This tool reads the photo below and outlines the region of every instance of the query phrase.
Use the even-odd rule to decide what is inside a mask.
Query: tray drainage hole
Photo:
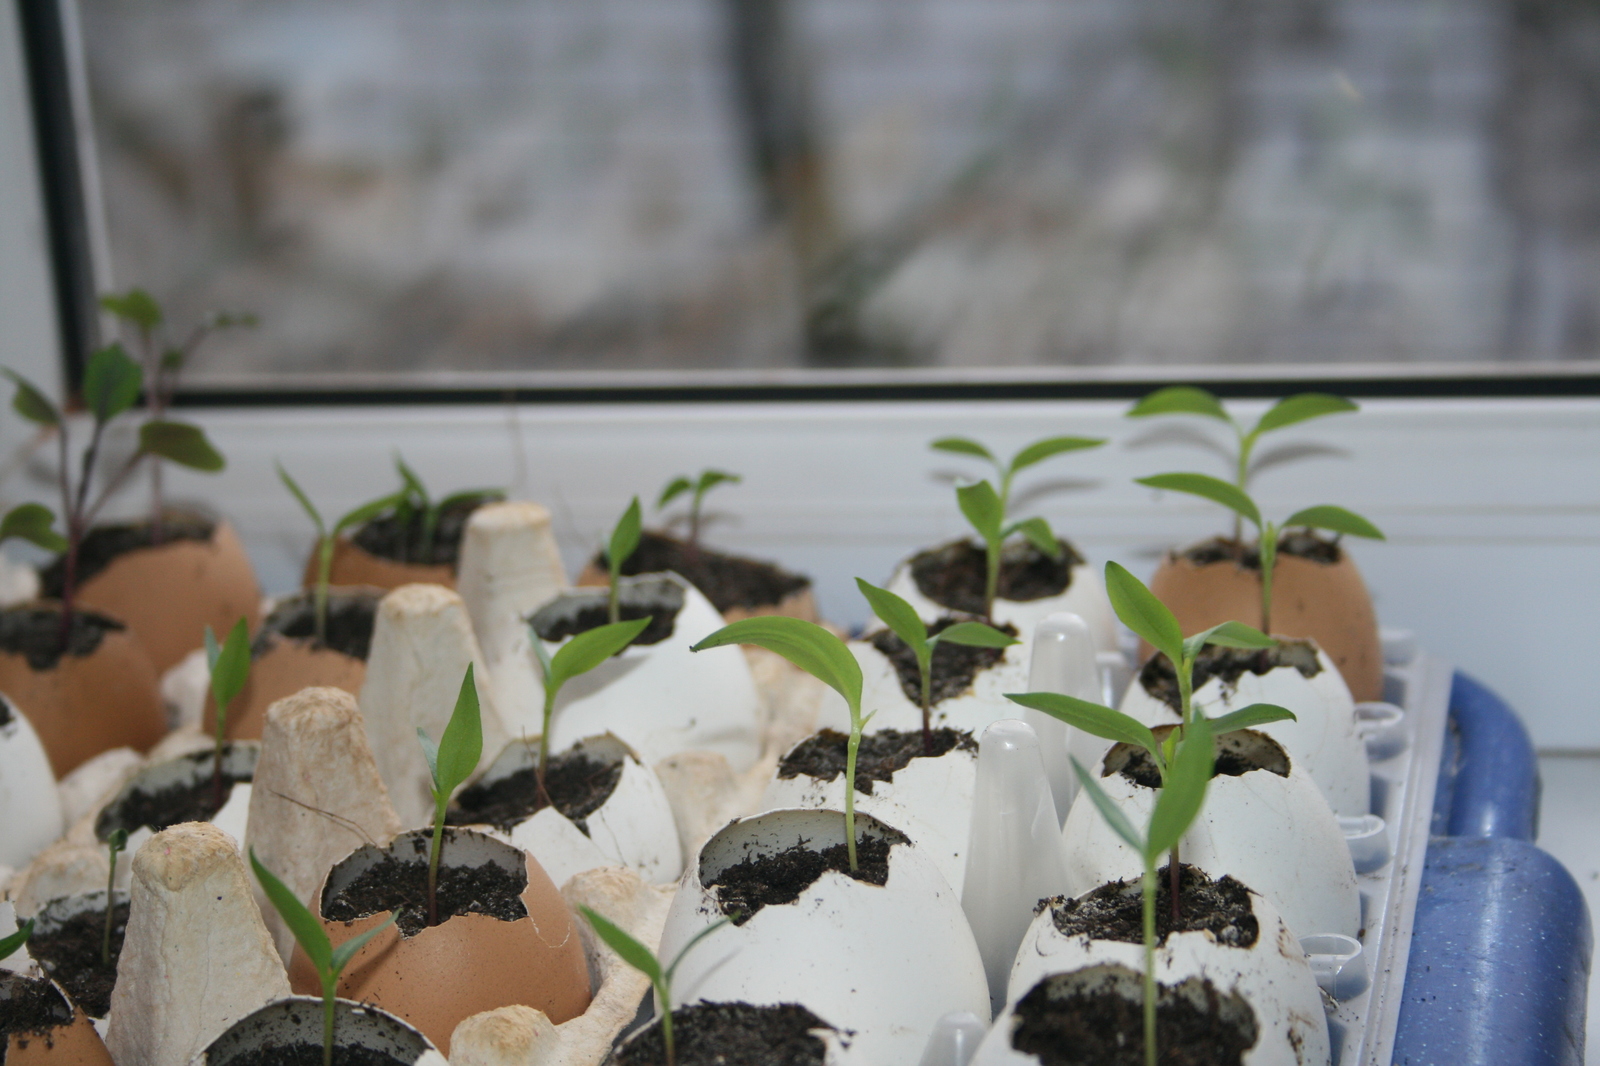
[[[1337,934],[1320,934],[1301,938],[1300,943],[1319,987],[1337,1002],[1355,998],[1368,988],[1368,980],[1362,944],[1353,938]]]
[[[1391,758],[1405,750],[1408,743],[1405,725],[1406,713],[1403,708],[1393,703],[1381,701],[1359,703],[1355,705],[1357,730],[1367,748],[1369,758],[1376,761]]]
[[[1351,818],[1343,817],[1338,819],[1350,851],[1354,867],[1358,874],[1370,873],[1381,868],[1389,862],[1391,855],[1385,820],[1378,816],[1370,814]]]

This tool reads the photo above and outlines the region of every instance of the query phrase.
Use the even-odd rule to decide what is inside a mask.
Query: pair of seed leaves
[[[1052,558],[1059,557],[1060,549],[1053,531],[1044,518],[1032,517],[1007,525],[1006,520],[1010,505],[1012,481],[1018,472],[1056,455],[1099,446],[1105,443],[1104,439],[1064,436],[1037,441],[1021,449],[1007,462],[1003,462],[981,443],[965,437],[945,437],[933,441],[930,447],[944,452],[981,458],[994,466],[999,483],[998,489],[986,479],[957,487],[958,504],[964,516],[992,552],[997,552],[999,544],[1014,533],[1021,533],[1040,552]]]

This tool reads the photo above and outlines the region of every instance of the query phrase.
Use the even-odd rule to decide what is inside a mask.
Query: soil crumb
[[[1006,649],[981,647],[940,642],[935,644],[930,663],[930,703],[935,706],[944,700],[960,696],[971,690],[973,682],[980,671],[993,666],[1003,660]],[[883,629],[872,634],[868,641],[894,665],[903,692],[913,705],[921,706],[921,674],[914,651],[893,630]],[[945,616],[928,625],[929,636],[933,636],[960,622],[982,619]],[[1009,623],[996,627],[1010,636],[1017,637],[1017,629]]]
[[[1242,568],[1260,571],[1259,544],[1222,537],[1216,537],[1183,549],[1178,555],[1195,566],[1204,566],[1222,562],[1231,561]],[[1280,556],[1292,556],[1314,562],[1330,565],[1338,564],[1344,556],[1337,538],[1325,538],[1312,531],[1297,529],[1284,532],[1279,539],[1278,552]]]
[[[28,945],[29,952],[51,978],[60,984],[72,1001],[91,1017],[103,1018],[108,1014],[116,978],[116,968],[122,946],[129,914],[129,901],[120,891],[113,912],[110,966],[102,965],[101,951],[103,944],[105,912],[102,907],[91,908],[74,915],[49,932],[37,928]]]
[[[81,659],[94,653],[107,633],[121,631],[126,628],[122,623],[104,615],[80,608],[74,608],[65,649],[61,642],[61,619],[59,607],[55,605],[22,605],[0,610],[0,650],[24,657],[32,671],[43,672],[54,669],[64,653]]]
[[[700,590],[720,613],[736,608],[751,609],[776,606],[785,599],[810,587],[810,578],[784,570],[773,563],[723,553],[701,546],[692,550],[686,542],[655,531],[644,531],[638,549],[623,563],[622,574],[627,576],[668,571],[676,572]],[[593,557],[592,564],[604,572],[608,571],[608,557],[603,550]]]
[[[384,911],[395,911],[401,934],[410,938],[427,927],[427,840],[420,838],[423,847],[420,861],[400,860],[388,854],[334,895],[324,895],[322,910],[325,919],[348,922]],[[447,837],[438,876],[437,897],[440,922],[454,916],[477,913],[510,922],[527,917],[527,911],[519,895],[527,888],[525,871],[512,872],[492,861],[476,867],[449,866],[449,843]]]
[[[384,594],[381,589],[330,589],[327,604],[327,628],[325,641],[318,645],[364,661],[368,656],[379,602]],[[267,617],[252,645],[252,658],[259,658],[269,650],[275,637],[303,640],[313,639],[315,632],[315,614],[314,593],[307,591],[280,602]]]
[[[1044,978],[1019,1000],[1013,1018],[1012,1048],[1037,1057],[1042,1066],[1144,1066],[1142,975],[1113,963]],[[1207,979],[1190,978],[1174,986],[1159,986],[1157,1013],[1157,1040],[1162,1066],[1240,1066],[1245,1052],[1255,1045],[1260,1035],[1253,1009],[1239,994],[1219,992]]]
[[[91,529],[80,544],[76,570],[76,585],[80,587],[105,569],[121,555],[157,545],[149,521],[100,525]],[[180,541],[209,541],[215,530],[215,522],[187,512],[169,511],[164,514],[161,532],[161,543]],[[65,579],[65,555],[60,555],[40,572],[41,597],[60,599]]]
[[[758,1006],[739,1003],[699,1003],[672,1011],[676,1066],[825,1066],[826,1044],[814,1031],[834,1029],[807,1009],[797,1004]],[[652,1025],[618,1051],[615,1060],[617,1066],[665,1066],[667,1061],[660,1026]]]
[[[473,512],[483,505],[505,499],[505,493],[495,490],[468,495],[455,500],[439,511],[430,542],[425,531],[425,517],[420,511],[410,510],[404,514],[392,512],[376,518],[359,528],[350,538],[353,543],[372,555],[403,564],[456,566],[465,525]]]
[[[910,565],[911,574],[920,593],[948,610],[982,616],[985,610],[984,595],[987,571],[987,558],[984,546],[965,540],[959,540],[920,553],[912,558]],[[997,585],[997,597],[1015,602],[1027,602],[1062,594],[1070,586],[1072,566],[1082,564],[1083,559],[1066,540],[1058,540],[1060,555],[1056,558],[1045,555],[1024,538],[1014,538],[1003,545]]]
[[[941,756],[954,749],[975,751],[978,747],[970,732],[946,727],[932,730],[932,751],[925,749],[923,734],[919,731],[881,730],[863,735],[857,754],[855,791],[872,796],[874,781],[890,781],[895,773],[909,765],[914,758]],[[778,777],[788,779],[803,775],[826,781],[833,780],[846,772],[849,734],[824,728],[790,750],[779,764]]]
[[[17,1035],[19,1047],[25,1048],[34,1040],[46,1040],[49,1031],[70,1023],[74,1016],[72,1008],[57,989],[47,980],[29,978],[11,971],[0,971],[0,1063],[2,1063],[9,1036]]]
[[[857,836],[857,870],[850,871],[847,847],[843,842],[818,851],[802,842],[775,854],[753,857],[729,867],[704,883],[715,892],[720,913],[733,918],[734,925],[742,925],[764,906],[791,904],[827,870],[839,871],[856,880],[879,886],[887,885],[891,845],[910,843],[904,835],[883,826],[882,835]]]
[[[1174,930],[1171,912],[1170,865],[1159,870],[1155,913],[1158,942],[1164,944],[1170,932],[1210,931],[1219,944],[1241,948],[1253,947],[1259,936],[1259,922],[1253,912],[1248,888],[1228,875],[1212,882],[1204,873],[1186,864],[1180,864],[1180,921]],[[1141,878],[1108,883],[1076,899],[1057,897],[1043,902],[1051,908],[1054,925],[1063,935],[1143,944]]]
[[[1213,776],[1240,776],[1261,769],[1286,778],[1291,770],[1287,753],[1278,743],[1265,735],[1251,730],[1237,730],[1215,736],[1215,758]],[[1137,745],[1118,743],[1106,755],[1101,776],[1106,778],[1118,772],[1137,785],[1149,788],[1161,788],[1160,774],[1148,751]],[[1163,740],[1174,726],[1162,726],[1153,730],[1158,740]]]
[[[557,810],[588,836],[587,817],[600,808],[615,790],[623,771],[623,759],[597,759],[582,751],[569,751],[550,757],[545,783],[550,799]],[[480,782],[463,790],[447,814],[447,824],[454,825],[487,824],[506,832],[547,806],[540,790],[536,767],[526,767],[490,783]]]
[[[1323,671],[1312,642],[1300,640],[1286,640],[1271,649],[1246,649],[1209,645],[1203,648],[1196,660],[1193,676],[1193,691],[1197,692],[1213,678],[1220,678],[1225,692],[1232,692],[1245,672],[1261,677],[1278,667],[1293,667],[1309,680]],[[1181,696],[1175,671],[1165,655],[1155,654],[1141,668],[1138,681],[1148,693],[1163,702],[1175,712],[1181,710]]]

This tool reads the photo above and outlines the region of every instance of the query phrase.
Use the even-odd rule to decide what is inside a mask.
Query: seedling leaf
[[[963,514],[987,544],[997,542],[1001,539],[1001,528],[1003,520],[1003,506],[993,486],[987,480],[957,487],[958,504]]]
[[[755,644],[777,653],[837,691],[853,709],[859,708],[864,680],[859,664],[844,642],[815,623],[791,617],[759,616],[740,620],[720,629],[693,646],[692,652],[732,644]]]
[[[341,973],[355,955],[370,941],[397,921],[398,913],[391,913],[390,917],[383,923],[342,943],[331,952],[329,967],[334,975]]]
[[[54,514],[48,508],[36,503],[23,503],[7,512],[0,524],[0,541],[13,537],[18,537],[48,551],[63,552],[68,548],[68,541],[53,530]]]
[[[741,475],[714,469],[707,469],[701,473],[695,488],[698,495],[702,496],[712,488],[719,484],[726,483],[740,483],[742,479]]]
[[[1072,451],[1096,447],[1104,444],[1106,439],[1066,436],[1039,440],[1027,446],[1017,453],[1011,461],[1010,470],[1014,473],[1053,456]]]
[[[1022,706],[1040,711],[1092,735],[1116,742],[1135,744],[1149,751],[1156,750],[1156,742],[1150,729],[1130,716],[1100,704],[1057,693],[1037,692],[1038,693],[1006,694],[1006,698]]]
[[[1211,725],[1205,718],[1199,718],[1184,727],[1184,738],[1177,746],[1152,812],[1147,843],[1147,855],[1154,856],[1170,850],[1182,837],[1199,813],[1214,766],[1214,743]]]
[[[337,520],[331,534],[335,536],[347,529],[362,525],[384,512],[394,507],[404,499],[404,492],[395,492],[358,506]]]
[[[1293,514],[1281,524],[1285,528],[1306,526],[1344,534],[1379,540],[1385,539],[1383,533],[1367,519],[1346,509],[1331,505],[1320,505],[1303,509]]]
[[[580,905],[580,910],[603,942],[608,946],[626,963],[646,976],[655,985],[664,977],[659,961],[651,950],[618,926],[586,905]]]
[[[221,471],[225,465],[225,459],[214,447],[200,427],[183,422],[151,420],[140,426],[140,450],[193,469],[210,472]]]
[[[1250,705],[1209,720],[1213,734],[1217,735],[1286,720],[1298,720],[1293,713],[1285,708],[1272,704],[1259,703]]]
[[[84,400],[95,419],[103,424],[130,408],[137,399],[142,385],[142,370],[118,344],[112,344],[93,353],[85,370],[83,385]]]
[[[160,324],[163,316],[159,304],[144,290],[135,287],[124,294],[108,294],[101,297],[99,303],[102,309],[130,322],[144,330],[151,330]]]
[[[1251,432],[1253,436],[1326,415],[1355,411],[1359,409],[1357,404],[1345,398],[1325,393],[1302,393],[1282,399],[1263,415]]]
[[[211,673],[210,686],[219,710],[226,708],[242,689],[247,681],[251,663],[250,639],[246,619],[239,618],[219,648],[209,625],[205,631],[207,655]]]
[[[12,402],[13,409],[19,414],[30,421],[44,425],[55,426],[61,424],[62,416],[54,403],[32,384],[20,375],[8,368],[0,368],[0,373],[4,373],[17,387]]]
[[[937,635],[937,641],[970,646],[993,648],[1003,648],[1020,643],[1018,639],[984,623],[972,622],[960,622],[946,628]]]
[[[429,763],[437,791],[446,798],[475,770],[482,753],[482,736],[480,707],[474,676],[474,665],[468,664],[454,709],[439,743],[435,759]]]
[[[684,476],[680,476],[673,479],[663,490],[656,504],[656,509],[660,510],[678,496],[693,489],[690,479]]]
[[[1212,418],[1231,424],[1231,420],[1217,398],[1206,390],[1190,386],[1170,386],[1158,390],[1144,397],[1128,412],[1127,417],[1142,417],[1165,414],[1193,414]]]
[[[957,437],[945,437],[931,442],[930,447],[934,449],[950,453],[974,456],[987,460],[998,465],[998,462],[990,451],[982,444],[969,438]]]
[[[1038,551],[1050,558],[1058,558],[1061,554],[1061,548],[1051,528],[1044,518],[1034,517],[1016,523],[1011,529],[1021,532]]]
[[[642,534],[642,515],[638,497],[634,496],[609,538],[607,555],[611,566],[618,569],[630,557],[639,544]]]
[[[319,973],[330,971],[332,960],[331,943],[321,923],[281,881],[260,863],[252,847],[249,851],[251,866],[266,895]]]
[[[927,645],[927,630],[925,625],[912,607],[902,598],[886,589],[875,586],[858,577],[855,582],[876,615],[914,651]]]
[[[1194,657],[1205,646],[1209,644],[1225,647],[1245,649],[1265,649],[1277,646],[1277,640],[1248,625],[1234,621],[1221,623],[1184,640],[1184,653],[1186,657]]]
[[[648,617],[599,626],[576,635],[559,648],[551,658],[546,684],[558,687],[573,678],[586,673],[629,645],[648,626],[652,619]]]
[[[34,927],[35,920],[30,918],[26,921],[13,933],[0,940],[0,960],[7,958],[11,955],[27,941],[31,935]]]
[[[279,478],[300,504],[315,526],[320,537],[326,535],[326,527],[321,515],[305,493],[280,463],[275,463]]]
[[[1193,473],[1169,473],[1134,479],[1139,483],[1157,489],[1177,491],[1199,496],[1220,504],[1234,511],[1250,521],[1259,528],[1262,523],[1260,512],[1253,500],[1242,490],[1230,483],[1208,475]]]
[[[1083,789],[1089,796],[1094,805],[1113,832],[1142,855],[1146,852],[1144,839],[1126,816],[1109,797],[1090,774],[1074,756],[1071,761]]]
[[[394,459],[397,471],[401,477],[405,492],[414,495],[425,508],[428,502],[428,495],[425,487],[419,476],[404,460],[402,456],[396,453]]]
[[[1179,668],[1183,655],[1183,640],[1180,626],[1170,610],[1141,582],[1117,562],[1107,562],[1105,570],[1105,580],[1108,596],[1117,616],[1138,635],[1159,651],[1167,655],[1175,669]]]

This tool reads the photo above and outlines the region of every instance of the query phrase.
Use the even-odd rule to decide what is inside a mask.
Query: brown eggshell
[[[1293,556],[1280,556],[1274,574],[1272,631],[1275,635],[1313,638],[1337,665],[1356,702],[1381,700],[1383,689],[1383,660],[1374,608],[1359,571],[1348,553],[1343,553],[1339,563],[1328,564]],[[1181,555],[1168,554],[1150,582],[1151,591],[1172,610],[1186,636],[1231,619],[1259,627],[1261,623],[1259,572],[1226,560],[1198,566]],[[1146,644],[1141,654],[1150,653]]]
[[[112,1061],[101,1039],[90,1020],[81,1010],[76,1010],[73,1022],[43,1034],[11,1034],[7,1039],[4,1062],[6,1066],[112,1066]]]
[[[248,555],[230,524],[218,521],[208,541],[181,539],[124,553],[79,587],[78,602],[123,621],[147,650],[159,676],[203,644],[205,626],[209,625],[220,639],[243,616],[253,632],[259,622],[261,595]]]
[[[367,671],[364,661],[326,647],[314,647],[312,640],[273,636],[267,651],[253,660],[249,677],[243,690],[230,704],[226,733],[230,740],[261,739],[267,709],[276,701],[310,687],[334,687],[358,697]],[[214,730],[215,702],[208,692],[204,716],[206,732]]]
[[[400,563],[371,554],[344,536],[335,540],[330,572],[330,586],[366,585],[388,590],[415,583],[436,584],[454,589],[456,582],[454,568],[448,565],[428,565]],[[314,548],[303,573],[303,587],[309,589],[315,587],[319,562]]]
[[[583,1014],[591,1000],[590,978],[574,917],[545,871],[531,855],[526,855],[527,885],[521,897],[530,917],[511,923],[481,914],[458,915],[406,939],[393,925],[359,950],[341,976],[337,995],[382,1007],[416,1027],[448,1056],[452,1032],[464,1018],[485,1011],[520,1003],[543,1011],[555,1025]],[[291,988],[302,995],[320,994],[320,982],[302,948],[296,947],[289,968]],[[389,910],[348,923],[323,920],[333,947],[389,920]]]
[[[87,656],[64,655],[50,671],[34,671],[24,656],[0,650],[0,689],[26,713],[45,748],[57,779],[103,751],[126,746],[145,752],[167,733],[167,723],[156,670],[142,645],[126,629],[106,632],[93,653]]]

